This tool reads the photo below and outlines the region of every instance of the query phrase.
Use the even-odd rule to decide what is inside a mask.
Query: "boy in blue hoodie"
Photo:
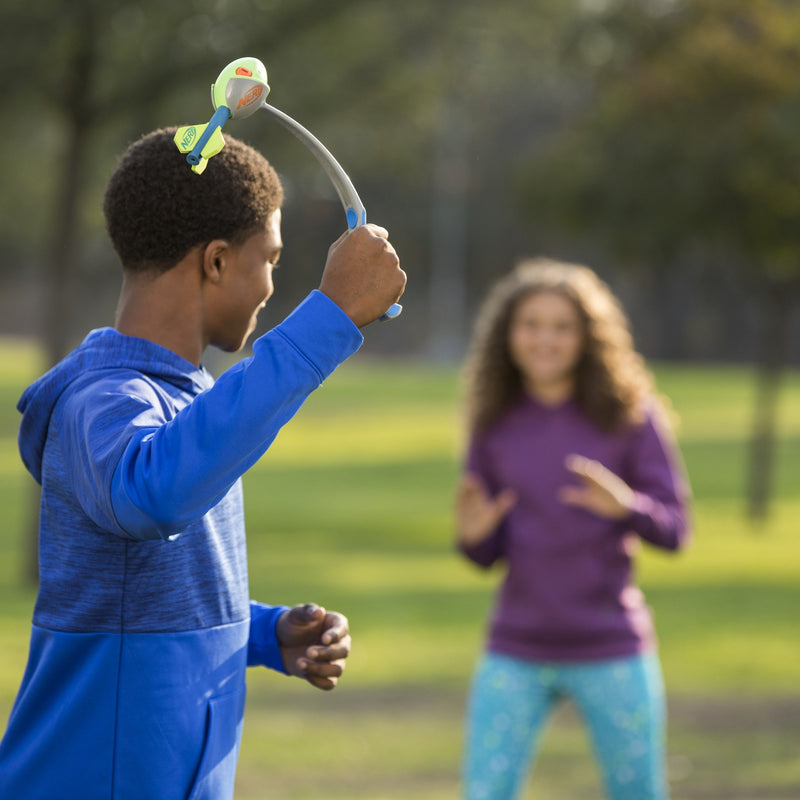
[[[385,230],[369,225],[345,234],[331,246],[320,285],[282,323],[255,341],[252,353],[214,381],[200,363],[207,345],[235,352],[244,345],[273,290],[272,275],[281,251],[280,221],[282,190],[275,171],[260,154],[231,136],[201,177],[191,171],[173,143],[174,130],[159,130],[130,146],[108,184],[104,204],[107,228],[123,266],[123,283],[114,327],[92,331],[81,345],[22,394],[19,444],[24,464],[42,487],[40,526],[40,587],[34,613],[28,665],[0,747],[0,797],[33,800],[224,800],[232,797],[244,707],[246,666],[261,665],[302,677],[323,690],[335,687],[351,645],[346,618],[316,606],[268,606],[249,600],[241,480],[310,393],[363,342],[359,328],[379,318],[402,293],[406,279]]]

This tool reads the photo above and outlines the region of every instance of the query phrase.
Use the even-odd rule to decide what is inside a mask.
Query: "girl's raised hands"
[[[480,478],[473,474],[465,474],[457,488],[455,516],[458,540],[462,545],[469,546],[477,545],[490,536],[517,501],[516,493],[509,489],[505,489],[492,498]]]
[[[613,520],[625,519],[633,509],[635,493],[621,478],[597,461],[573,454],[567,457],[566,468],[579,479],[580,485],[562,487],[559,497],[565,504],[581,508],[602,517]]]

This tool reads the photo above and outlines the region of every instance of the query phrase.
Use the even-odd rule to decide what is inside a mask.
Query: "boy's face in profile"
[[[227,352],[239,351],[256,328],[258,312],[263,308],[273,292],[273,271],[276,267],[282,250],[282,242],[280,230],[281,212],[279,208],[268,217],[265,229],[252,235],[238,246],[225,243],[216,256],[217,280],[210,282],[206,310],[206,324],[209,343]]]

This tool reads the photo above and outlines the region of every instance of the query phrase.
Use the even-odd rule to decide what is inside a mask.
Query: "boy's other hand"
[[[331,245],[319,289],[338,305],[359,328],[381,317],[403,294],[406,283],[406,274],[400,267],[399,259],[388,238],[388,232],[383,228],[369,223],[347,232]]]
[[[348,618],[338,612],[328,611],[312,603],[296,606],[283,613],[278,620],[276,630],[285,669],[289,674],[306,679],[311,685],[324,690],[332,690],[345,669],[345,661],[351,649]]]

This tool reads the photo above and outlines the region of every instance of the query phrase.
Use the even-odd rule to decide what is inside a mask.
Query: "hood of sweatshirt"
[[[91,371],[129,369],[146,374],[155,379],[172,385],[181,390],[195,394],[208,388],[213,384],[213,378],[204,367],[197,367],[171,351],[148,340],[124,335],[111,328],[102,328],[91,331],[78,347],[26,389],[16,407],[23,415],[18,436],[20,453],[25,466],[37,481],[41,483],[42,460],[52,414],[63,392],[77,379]]]

